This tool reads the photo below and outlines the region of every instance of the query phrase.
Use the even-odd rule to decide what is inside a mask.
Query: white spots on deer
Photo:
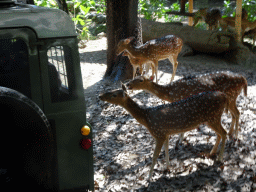
[[[130,54],[129,58],[133,67],[137,66],[138,64],[134,62],[131,58],[138,58],[138,62],[141,65],[147,62],[151,62],[154,66],[152,70],[152,75],[156,75],[156,82],[158,82],[157,74],[158,70],[158,61],[161,60],[165,59],[169,59],[173,66],[173,71],[171,81],[173,80],[176,73],[177,65],[178,65],[177,58],[182,48],[183,43],[182,39],[173,35],[169,35],[158,39],[154,39],[147,42],[143,45],[136,47],[133,46],[129,43],[131,42],[130,38],[122,40],[118,43],[117,50],[118,55],[121,51],[126,51]]]
[[[119,105],[123,107],[139,122],[145,126],[156,140],[157,145],[153,156],[153,160],[150,171],[149,175],[149,179],[151,178],[154,166],[159,153],[163,144],[165,140],[169,135],[185,131],[188,131],[197,128],[201,124],[206,122],[210,123],[212,118],[209,114],[213,113],[217,118],[221,118],[221,115],[227,101],[225,94],[218,92],[213,92],[201,93],[180,101],[170,104],[153,107],[144,109],[134,102],[128,95],[124,93],[124,90],[116,90],[100,95],[99,98],[104,101]],[[226,135],[226,131],[221,127],[220,121],[216,124],[211,125],[218,134],[221,135],[222,139],[221,152],[220,150],[219,160],[222,160],[225,144]],[[211,154],[216,152],[220,140],[218,140],[212,150]],[[200,104],[206,102],[206,101],[213,105],[209,108]],[[192,103],[191,107],[184,107],[188,103]],[[166,150],[167,158],[168,156],[168,147]],[[203,107],[202,109],[198,110],[198,106]],[[220,104],[215,103],[219,100]],[[184,115],[188,113],[191,115]],[[168,163],[166,167],[169,167]],[[185,118],[185,121],[182,120]]]
[[[232,122],[229,133],[231,135],[235,126],[236,133],[235,137],[237,137],[239,118],[239,112],[236,106],[236,100],[242,89],[244,89],[244,95],[247,96],[247,82],[245,78],[241,75],[230,72],[225,72],[221,71],[223,72],[209,73],[192,77],[186,77],[177,81],[173,82],[166,86],[159,85],[150,81],[143,77],[144,78],[143,83],[134,80],[129,82],[133,87],[137,87],[139,89],[143,89],[155,95],[164,100],[171,102],[175,102],[188,97],[192,95],[197,94],[204,91],[220,91],[226,94],[228,97],[229,106],[235,106],[228,108],[232,115]]]

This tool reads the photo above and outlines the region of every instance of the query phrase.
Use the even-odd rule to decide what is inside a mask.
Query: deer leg
[[[175,148],[177,148],[179,144],[181,144],[184,138],[184,133],[180,133],[179,136],[179,138],[175,145]]]
[[[139,66],[139,72],[141,76],[143,71],[143,66]]]
[[[240,113],[236,106],[237,105],[234,105],[235,117],[235,138],[239,137],[238,136],[238,131],[239,127],[238,129],[239,121]]]
[[[220,129],[222,133],[221,135],[222,139],[222,142],[220,151],[218,159],[220,161],[222,161],[225,148],[226,137],[227,133],[224,129],[220,123],[219,127],[220,125]]]
[[[146,74],[149,72],[149,69],[151,65],[151,63],[145,63],[144,65],[145,67],[145,71],[147,71],[143,74],[147,73]],[[152,70],[154,69],[152,68],[151,66]]]
[[[166,164],[166,168],[168,171],[169,167],[169,153],[168,149],[169,145],[169,137],[165,140],[164,144],[165,152]]]
[[[235,126],[235,138],[237,138],[238,134],[238,129],[239,121],[240,113],[236,106],[236,101],[234,100],[232,100],[229,105],[229,109],[231,113],[232,117],[232,121],[230,130],[228,134],[230,137],[233,133],[234,129],[234,124]]]
[[[223,157],[223,155],[225,147],[226,136],[227,134],[224,128],[222,127],[221,122],[221,115],[220,117],[217,121],[213,122],[208,122],[208,125],[216,132],[217,136],[216,142],[210,153],[210,155],[215,154],[217,152],[218,146],[220,142],[220,139],[222,139],[222,143],[219,156],[218,159],[220,161],[222,161]]]
[[[136,65],[132,65],[133,69],[133,79],[134,79],[136,72],[137,66]]]
[[[169,57],[169,61],[171,62],[173,66],[173,70],[172,77],[170,82],[172,82],[174,79],[176,72],[178,64],[177,59],[178,55],[173,56]]]
[[[154,64],[154,73],[152,70],[152,75],[156,74],[155,75],[156,79],[156,83],[158,83],[157,72],[158,74],[158,61],[155,61]]]
[[[234,115],[233,111],[230,110],[232,118],[232,120],[230,128],[228,135],[231,136],[233,135],[234,127],[236,119],[235,115]]]
[[[162,147],[164,143],[164,142],[167,138],[165,140],[161,139],[156,139],[156,145],[153,156],[152,163],[149,175],[149,178],[148,178],[150,182],[151,176],[152,178],[152,174],[154,167],[154,166],[159,155]]]

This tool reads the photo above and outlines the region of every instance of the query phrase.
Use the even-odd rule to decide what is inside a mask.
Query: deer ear
[[[126,86],[121,82],[121,84],[123,91],[127,92]]]
[[[149,79],[151,81],[155,80],[154,79],[154,76],[150,76]]]

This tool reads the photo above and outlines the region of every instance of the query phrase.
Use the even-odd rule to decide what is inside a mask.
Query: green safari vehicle
[[[77,36],[72,19],[62,10],[39,7],[33,5],[21,4],[11,1],[0,1],[0,107],[2,111],[0,118],[2,123],[1,127],[0,142],[1,155],[0,162],[0,180],[1,188],[5,191],[23,190],[28,191],[86,191],[94,189],[93,166],[92,129],[86,119],[86,107],[80,65]]]

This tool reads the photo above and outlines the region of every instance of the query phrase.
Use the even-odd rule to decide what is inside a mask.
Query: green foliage
[[[249,21],[253,21],[256,20],[256,14],[255,16],[256,10],[256,4],[255,0],[243,0],[242,3],[242,8],[243,8],[247,11],[248,15],[248,19]],[[229,0],[225,0],[224,3],[223,17],[225,17],[229,16],[234,17],[235,15],[235,11],[236,7],[234,6],[232,6],[232,2]]]
[[[88,26],[91,22],[91,20],[86,18],[86,14],[88,14],[91,8],[91,6],[95,4],[95,2],[94,1],[82,0],[71,0],[73,1],[69,1],[68,7],[71,17],[72,15],[72,21],[73,19],[77,31],[78,31],[79,36],[77,37],[80,39],[89,39],[90,35],[88,28]]]
[[[200,22],[195,26],[197,29],[206,30],[207,28],[207,24],[204,22]]]
[[[92,24],[92,19],[88,19],[87,16],[90,11],[93,11],[99,13],[105,14],[106,9],[105,0],[70,0],[72,1],[67,1],[66,0],[69,13],[75,25],[77,31],[79,35],[78,38],[81,39],[89,39],[91,36],[89,29]],[[40,6],[52,8],[59,8],[58,5],[55,0],[35,0],[35,5]],[[92,33],[97,34],[103,31],[107,31],[106,30],[103,23],[99,26],[97,25],[96,29],[92,29],[95,31]]]
[[[106,5],[105,1],[107,0],[98,0],[97,3],[96,5],[95,3],[95,6],[97,13],[106,14]]]
[[[35,5],[45,7],[54,8],[58,8],[58,6],[55,0],[34,0]]]
[[[166,14],[165,17],[165,22],[175,22],[179,21],[179,22],[183,20],[186,17],[177,15],[172,15]],[[173,3],[168,11],[180,11],[180,5],[179,3],[181,2],[177,1],[176,3]],[[185,5],[185,11],[188,12],[189,3],[187,2]]]
[[[163,17],[165,18],[165,22],[180,21],[185,17],[181,16],[173,15],[166,14],[166,12],[173,11],[180,11],[180,7],[179,0],[177,0],[177,2],[172,4],[170,7],[167,7],[166,2],[165,0],[139,0],[139,14],[145,15],[144,16],[144,18],[149,20],[153,20],[160,19]],[[186,11],[188,11],[188,5],[189,7],[188,1],[185,6]]]
[[[143,15],[145,19],[154,20],[161,18],[162,18],[165,13],[165,9],[164,4],[165,6],[165,0],[139,0],[139,6],[138,4],[139,9],[139,13]]]

